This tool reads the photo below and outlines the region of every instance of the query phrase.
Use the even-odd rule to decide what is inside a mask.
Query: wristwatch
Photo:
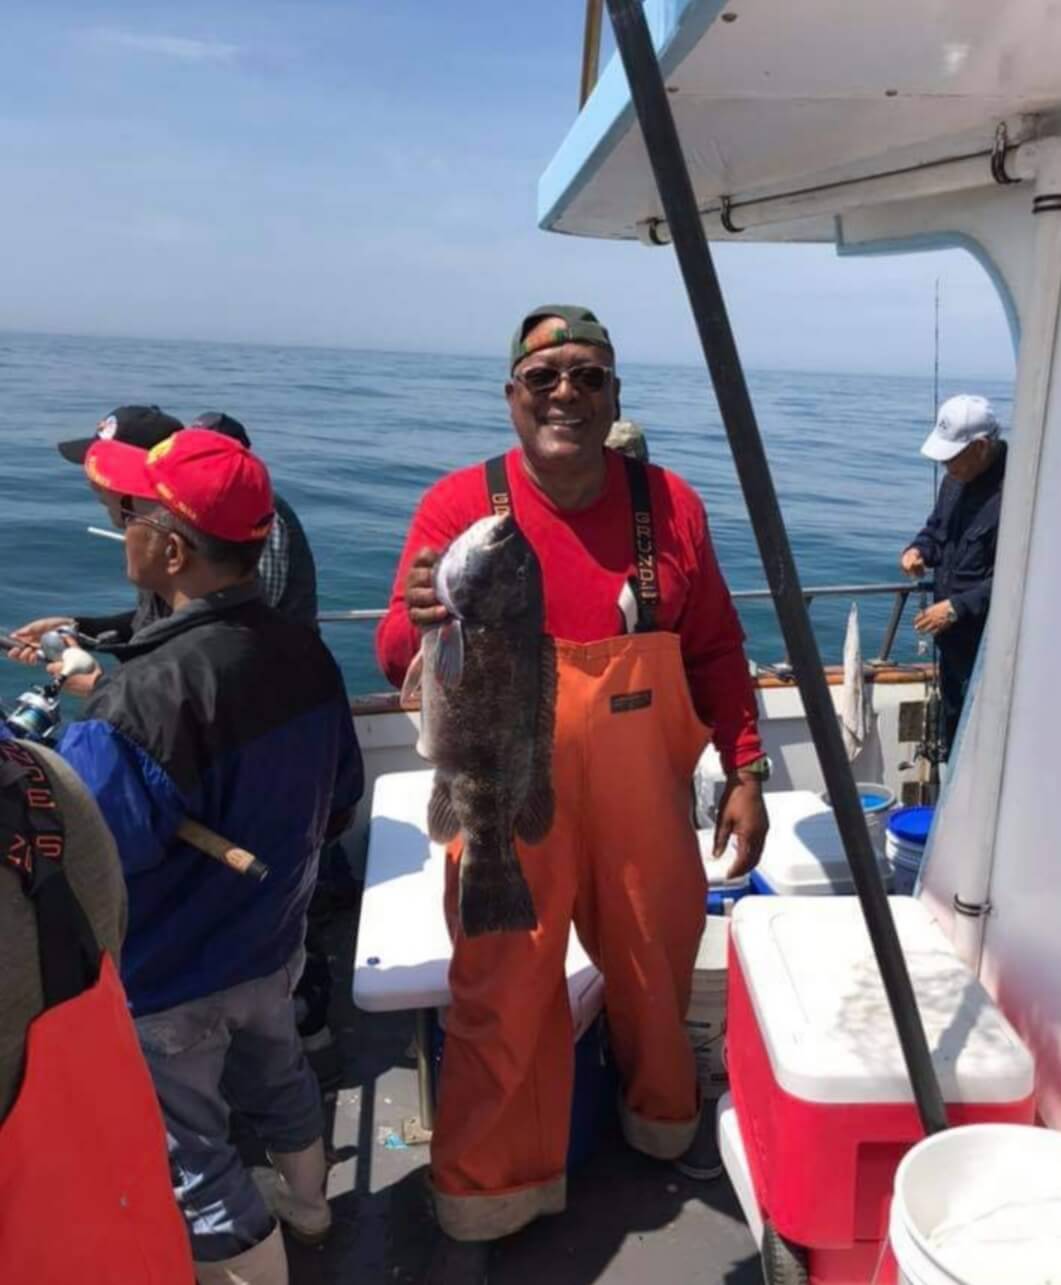
[[[958,622],[958,614],[952,603],[948,601],[947,608],[947,616],[948,622],[952,624]]]
[[[749,763],[742,765],[736,769],[738,773],[744,773],[754,776],[762,782],[769,780],[771,773],[771,763],[767,755],[763,755]]]

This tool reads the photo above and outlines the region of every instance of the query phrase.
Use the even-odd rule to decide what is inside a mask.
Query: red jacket
[[[691,696],[700,718],[714,729],[714,739],[727,771],[761,755],[755,694],[743,648],[743,632],[715,557],[703,505],[691,488],[674,474],[651,464],[648,469],[661,589],[657,628],[678,633]],[[609,449],[605,489],[593,503],[577,511],[560,510],[530,480],[523,468],[521,451],[515,447],[505,458],[514,514],[540,561],[545,589],[547,633],[576,644],[598,641],[617,634],[617,604],[622,585],[635,570],[630,500],[623,458]],[[404,600],[405,581],[412,558],[425,546],[440,551],[475,521],[491,512],[482,464],[447,475],[427,491],[415,513],[400,561],[387,614],[376,633],[378,662],[391,683],[398,687],[419,645],[419,634],[408,618]]]

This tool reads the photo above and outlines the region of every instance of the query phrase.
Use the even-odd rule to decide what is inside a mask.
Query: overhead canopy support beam
[[[760,198],[729,201],[698,210],[705,234],[713,240],[758,228],[847,213],[861,208],[962,192],[993,186],[990,150],[969,156]],[[1011,148],[1005,153],[1006,172],[1015,180],[1033,179],[1039,166],[1040,148],[1034,141]],[[652,218],[637,223],[638,238],[646,245],[671,244],[669,220]]]
[[[808,722],[880,970],[924,1130],[930,1134],[947,1127],[945,1107],[858,794],[849,765],[757,423],[657,59],[640,0],[607,0],[611,20],[724,424]]]

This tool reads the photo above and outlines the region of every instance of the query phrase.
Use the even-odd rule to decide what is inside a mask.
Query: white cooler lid
[[[770,828],[757,872],[777,895],[852,893],[854,886],[833,811],[812,791],[791,791],[767,792],[763,796],[770,822]],[[880,862],[882,874],[890,874],[887,862],[882,855]]]
[[[898,1040],[857,898],[747,897],[735,906],[730,932],[775,1076],[781,1088],[802,1100],[826,1103],[873,1103],[914,1101]],[[954,1103],[1017,1102],[1032,1093],[1035,1069],[1030,1055],[979,981],[967,970],[925,908],[911,897],[889,899],[945,1100]]]

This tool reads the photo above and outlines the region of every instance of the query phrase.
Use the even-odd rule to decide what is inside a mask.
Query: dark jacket
[[[295,512],[281,496],[274,495],[276,516],[259,563],[259,574],[265,601],[286,616],[316,630],[318,607],[315,561],[307,537]],[[94,637],[109,636],[107,642],[126,643],[143,628],[169,615],[169,607],[162,599],[151,593],[139,592],[136,609],[104,616],[77,616],[78,626],[85,633]]]
[[[362,765],[342,677],[320,638],[266,606],[253,585],[209,596],[142,630],[119,654],[124,663],[93,690],[84,720],[67,728],[58,749],[88,784],[116,838],[129,892],[129,924],[121,972],[134,1013],[142,1016],[270,973],[282,966],[302,942],[321,844],[343,824],[364,789]],[[262,884],[237,874],[173,837],[185,814],[256,854],[271,870]]]
[[[934,569],[934,598],[936,602],[950,600],[958,616],[956,623],[937,637],[941,650],[975,651],[983,631],[990,603],[1007,448],[1005,443],[1000,443],[997,457],[987,471],[970,483],[962,484],[946,476],[942,482],[935,507],[924,528],[915,538],[911,546],[920,550],[926,566]]]

